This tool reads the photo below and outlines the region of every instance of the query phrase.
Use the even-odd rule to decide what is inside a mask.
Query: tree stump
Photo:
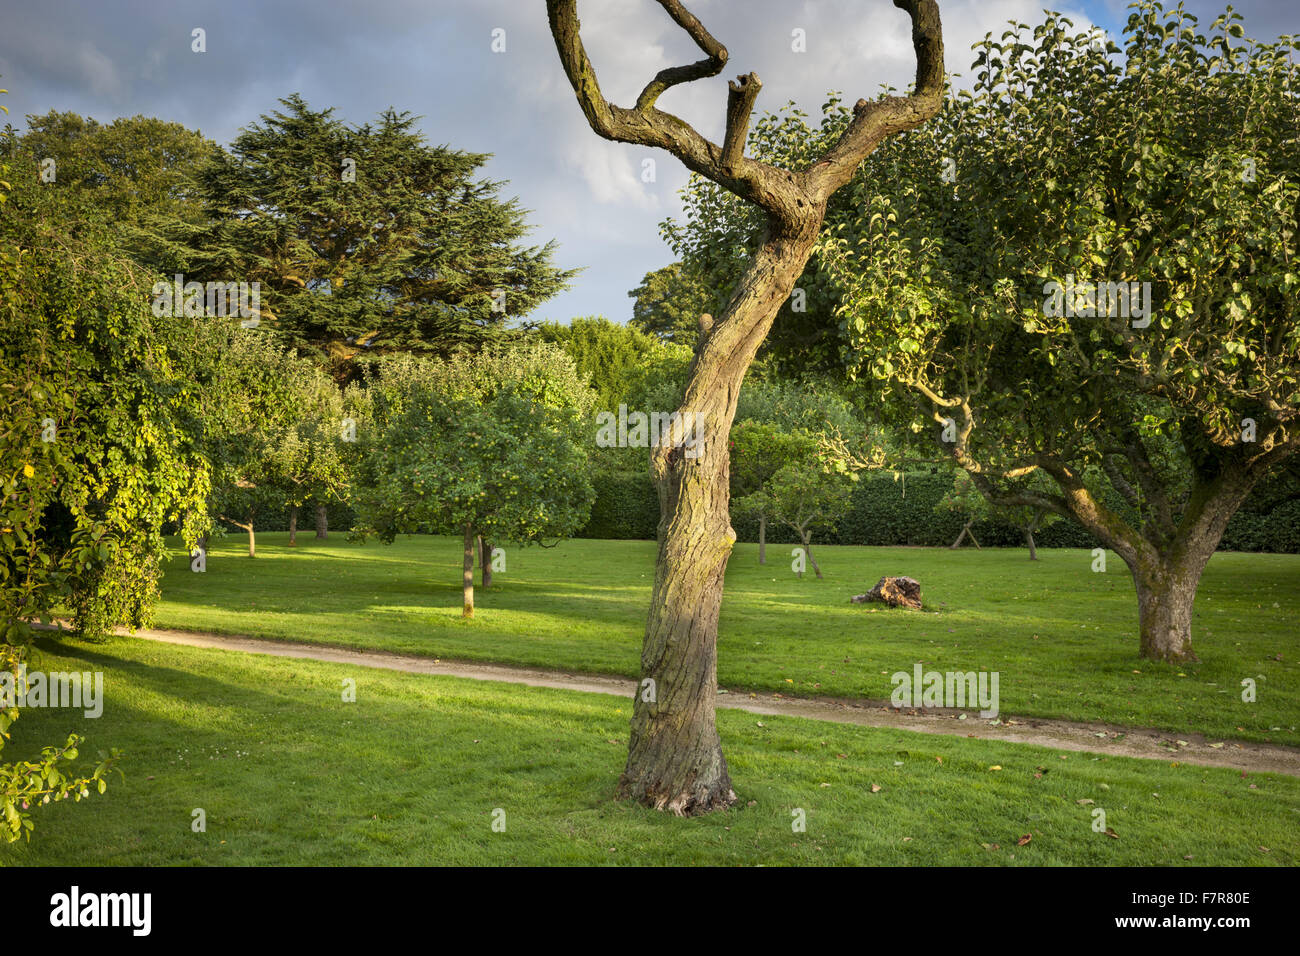
[[[893,607],[904,607],[917,610],[922,609],[921,594],[921,587],[918,581],[909,577],[883,576],[871,590],[864,594],[851,597],[851,603],[881,602]]]

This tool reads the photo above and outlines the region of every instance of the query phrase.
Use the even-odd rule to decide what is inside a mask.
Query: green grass
[[[998,671],[1002,711],[1007,714],[1099,721],[1225,738],[1300,744],[1300,644],[1294,626],[1300,615],[1300,555],[1215,554],[1201,584],[1195,612],[1194,645],[1202,663],[1174,667],[1139,660],[1136,599],[1126,566],[1111,553],[1106,574],[1092,572],[1090,551],[1044,549],[1041,562],[1028,562],[1025,551],[839,547],[815,549],[827,579],[798,578],[790,571],[789,546],[771,546],[767,567],[758,566],[754,545],[738,545],[729,566],[719,632],[719,682],[722,686],[795,695],[888,698],[892,674],[923,660],[929,670]],[[478,616],[470,623],[460,618],[460,543],[448,537],[400,538],[394,545],[349,543],[337,534],[324,543],[301,535],[299,548],[287,548],[285,534],[260,534],[257,559],[249,559],[239,536],[214,543],[204,575],[192,572],[180,551],[167,569],[156,624],[162,626],[637,677],[641,639],[653,576],[655,545],[649,542],[571,540],[551,549],[508,549],[506,573],[497,575],[491,591],[476,590]],[[906,574],[921,580],[927,611],[919,613],[848,604],[849,596],[866,590],[883,574]],[[1257,702],[1241,701],[1242,678],[1257,682]]]
[[[1043,748],[731,712],[719,713],[720,730],[740,804],[730,811],[684,821],[611,799],[624,760],[630,703],[611,697],[122,640],[102,645],[44,641],[32,666],[47,670],[101,670],[105,673],[106,707],[97,721],[68,710],[24,710],[5,757],[26,755],[74,730],[87,735],[84,753],[112,745],[126,750],[125,781],[115,777],[106,796],[42,809],[32,843],[0,848],[0,863],[16,865],[489,864],[625,864],[1294,865],[1300,861],[1300,779],[1055,751]],[[1101,807],[1118,840],[1092,831],[1092,810]],[[207,833],[191,832],[193,809],[207,811]],[[341,701],[343,679],[356,679],[357,703]],[[491,832],[492,812],[505,810],[506,832]],[[806,833],[791,831],[796,808],[806,814]]]

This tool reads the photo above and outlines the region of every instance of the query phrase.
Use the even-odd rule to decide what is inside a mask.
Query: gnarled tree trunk
[[[1134,580],[1139,606],[1140,657],[1173,663],[1198,660],[1192,648],[1192,611],[1199,581],[1229,522],[1258,479],[1258,472],[1230,463],[1211,478],[1194,473],[1192,487],[1180,519],[1175,521],[1166,499],[1158,500],[1160,518],[1135,530],[1093,497],[1078,476],[1057,467],[1047,469],[1060,485],[1066,510],[1126,562]]]
[[[324,504],[317,503],[315,511],[315,526],[316,530],[315,537],[318,539],[327,539],[328,531],[328,524],[326,508]]]
[[[1142,548],[1127,562],[1133,575],[1139,606],[1140,653],[1143,658],[1175,663],[1198,660],[1192,646],[1192,619],[1194,603],[1200,579],[1214,553],[1230,519],[1245,499],[1254,484],[1254,476],[1229,471],[1212,482],[1196,483],[1182,521],[1171,541],[1161,548]]]
[[[820,218],[799,234],[770,237],[759,251],[718,324],[706,329],[691,369],[679,420],[694,421],[703,439],[696,447],[697,457],[688,458],[676,431],[653,452],[652,470],[661,505],[658,563],[641,659],[641,688],[635,699],[628,759],[619,784],[619,794],[685,816],[727,806],[735,799],[715,724],[717,625],[726,566],[736,537],[729,518],[729,459],[727,442],[744,373],[807,261],[820,226]]]
[[[703,61],[662,70],[643,88],[633,108],[618,107],[605,99],[581,40],[576,0],[547,0],[549,24],[565,72],[592,130],[606,139],[668,150],[690,168],[762,210],[767,222],[764,239],[717,324],[706,316],[681,407],[668,441],[661,441],[652,454],[651,467],[661,506],[658,560],[641,661],[642,682],[635,698],[627,764],[619,782],[619,795],[680,814],[695,814],[726,806],[735,800],[715,723],[717,625],[725,567],[736,537],[729,520],[728,438],[743,377],[775,317],[805,267],[822,224],[828,199],[851,179],[864,158],[886,137],[918,126],[939,112],[944,84],[943,50],[938,7],[934,0],[893,0],[910,14],[918,70],[913,95],[858,102],[843,135],[814,163],[802,171],[787,170],[744,156],[750,117],[761,83],[752,72],[729,83],[724,141],[714,145],[686,122],[657,108],[658,97],[677,84],[720,74],[728,59],[727,50],[679,0],[657,1],[707,56]],[[686,457],[684,414],[702,439]]]
[[[1139,606],[1140,653],[1143,658],[1169,662],[1197,661],[1192,646],[1192,613],[1201,569],[1166,565],[1141,571],[1132,568]]]

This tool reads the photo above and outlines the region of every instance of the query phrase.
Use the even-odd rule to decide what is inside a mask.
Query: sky
[[[599,314],[623,323],[632,316],[629,289],[674,258],[658,234],[660,221],[681,214],[678,193],[688,177],[669,153],[604,141],[590,131],[562,71],[539,0],[0,0],[0,85],[15,128],[24,129],[26,115],[68,110],[103,121],[140,114],[180,123],[224,144],[295,91],[315,108],[334,107],[339,118],[355,125],[371,120],[389,106],[416,114],[429,143],[492,155],[483,172],[529,210],[534,245],[555,239],[557,265],[582,269],[570,289],[539,307],[530,318],[560,320]],[[848,101],[875,96],[883,83],[904,89],[916,72],[908,16],[887,0],[686,0],[686,5],[731,53],[723,75],[673,88],[658,103],[721,143],[728,78],[753,71],[764,83],[755,109],[776,110],[790,100],[815,117],[830,90],[842,91]],[[584,40],[606,97],[629,107],[647,81],[662,68],[697,61],[703,55],[654,0],[579,0]],[[1012,22],[1039,23],[1045,5],[1069,16],[1080,29],[1094,26],[1119,36],[1128,0],[940,0],[948,72],[969,75],[972,43]],[[1248,35],[1263,40],[1300,31],[1300,0],[1236,0]],[[1184,0],[1206,27],[1221,12],[1227,0]],[[205,31],[206,52],[193,51],[195,28]],[[803,31],[804,51],[795,51],[794,31]]]

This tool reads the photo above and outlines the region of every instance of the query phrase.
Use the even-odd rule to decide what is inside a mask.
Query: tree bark
[[[299,506],[293,505],[290,511],[289,534],[288,546],[292,547],[296,546],[296,539],[299,511]]]
[[[766,561],[766,515],[759,515],[759,561],[760,565],[765,565]]]
[[[619,783],[620,796],[681,815],[695,815],[730,805],[735,799],[715,723],[717,627],[725,570],[736,537],[729,520],[729,457],[727,443],[743,376],[809,257],[820,226],[820,213],[798,232],[768,235],[719,321],[703,337],[689,371],[686,395],[676,422],[693,421],[702,439],[696,444],[697,458],[688,458],[675,430],[652,454],[652,471],[661,506],[658,561],[641,662],[641,683],[635,698],[628,759]]]
[[[480,567],[481,571],[481,587],[485,589],[489,588],[492,580],[491,557],[492,547],[490,543],[481,536],[478,537]]]
[[[316,532],[315,537],[318,539],[327,539],[328,531],[328,524],[326,508],[323,503],[317,503],[315,511],[315,522]]]
[[[1174,663],[1198,661],[1192,647],[1191,622],[1200,569],[1192,567],[1178,567],[1162,561],[1161,566],[1140,571],[1133,569],[1139,607],[1140,654],[1143,658]]]
[[[475,537],[472,524],[466,523],[464,533],[463,580],[463,618],[472,618],[474,614],[474,563]]]

